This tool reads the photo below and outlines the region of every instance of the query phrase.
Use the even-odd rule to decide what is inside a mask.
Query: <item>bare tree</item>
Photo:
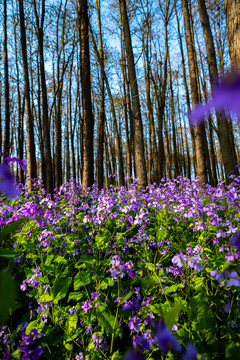
[[[83,164],[82,183],[84,187],[89,187],[93,185],[94,181],[94,167],[93,144],[93,138],[94,122],[92,110],[91,90],[90,71],[89,37],[89,30],[88,7],[88,0],[79,0],[78,13],[79,26],[80,46],[80,71],[81,75],[82,97],[83,125]]]

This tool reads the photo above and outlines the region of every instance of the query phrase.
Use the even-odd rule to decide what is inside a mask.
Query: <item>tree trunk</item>
[[[102,36],[101,13],[100,0],[96,0],[96,5],[98,22],[99,38],[99,48],[100,64],[101,62],[100,69],[101,73],[100,86],[100,110],[98,127],[97,150],[97,180],[98,188],[101,189],[103,188],[104,170],[104,134],[105,112],[105,97],[104,74],[104,56]]]
[[[45,0],[42,0],[41,21],[41,25],[39,22],[39,16],[37,12],[36,0],[33,0],[34,10],[36,22],[36,29],[38,41],[38,48],[40,60],[40,71],[42,94],[42,101],[43,107],[42,105],[43,124],[44,144],[44,148],[45,152],[44,157],[46,177],[46,192],[53,196],[53,178],[52,163],[51,148],[50,135],[48,113],[48,108],[47,91],[45,73],[45,69],[43,47],[43,31],[45,12]]]
[[[94,182],[94,163],[93,146],[94,124],[92,109],[91,89],[90,70],[89,38],[89,30],[88,7],[88,0],[79,0],[78,15],[79,24],[80,46],[80,72],[81,76],[82,96],[83,125],[83,155],[82,159],[83,163],[82,184],[85,188],[91,187]]]
[[[198,5],[201,22],[203,30],[204,36],[207,52],[207,57],[209,72],[211,87],[213,91],[218,79],[218,74],[215,49],[214,43],[208,16],[206,8],[205,0],[198,0]],[[233,153],[230,139],[228,126],[225,115],[217,113],[218,134],[223,164],[224,164],[225,174],[226,178],[230,171],[235,171],[236,167],[235,158]],[[240,47],[240,41],[239,44]]]
[[[144,143],[142,122],[140,106],[139,95],[133,53],[131,39],[129,24],[126,5],[126,0],[119,0],[120,7],[120,11],[122,23],[127,56],[128,70],[129,77],[131,89],[132,103],[132,113],[134,121],[134,157],[136,172],[136,176],[139,180],[139,186],[144,188],[147,184],[147,177],[146,164],[144,152]]]
[[[190,24],[190,17],[187,0],[182,0],[182,7],[184,19],[185,33],[188,55],[189,71],[191,92],[192,106],[193,107],[199,103],[198,87],[194,56],[195,50],[193,46],[191,29]],[[205,160],[205,154],[204,133],[205,129],[203,124],[201,125],[195,125],[194,129],[196,144],[196,159],[197,163],[196,170],[196,175],[199,176],[200,183],[207,183],[207,172]]]
[[[5,89],[4,93],[5,103],[5,128],[4,147],[4,151],[9,154],[10,148],[10,110],[9,85],[9,81],[8,60],[8,56],[7,41],[8,43],[7,36],[7,0],[4,0],[3,6],[4,10],[3,18],[4,24],[3,34],[4,58],[4,83]]]
[[[28,174],[29,179],[28,183],[30,191],[31,189],[31,179],[35,178],[37,177],[36,168],[36,156],[35,149],[34,130],[33,119],[32,115],[30,94],[29,77],[27,57],[27,50],[26,39],[25,24],[24,15],[23,0],[19,0],[20,27],[21,35],[22,60],[23,62],[24,86],[25,111],[26,116],[27,140],[27,152]]]
[[[228,40],[230,56],[231,64],[234,69],[240,69],[240,4],[239,0],[224,0],[225,6],[226,19],[227,23],[227,28]]]

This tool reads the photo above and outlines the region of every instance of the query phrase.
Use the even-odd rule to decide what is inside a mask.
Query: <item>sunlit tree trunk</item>
[[[239,0],[224,0],[227,25],[228,40],[230,56],[231,64],[234,69],[240,69],[240,4]]]
[[[132,163],[131,150],[130,137],[129,124],[128,120],[130,120],[130,113],[128,117],[128,108],[127,91],[126,86],[127,88],[127,82],[126,65],[126,61],[124,43],[123,32],[121,32],[121,48],[122,60],[121,65],[123,81],[123,96],[122,101],[124,112],[125,129],[126,133],[127,156],[127,162],[128,176],[131,177],[132,175]]]
[[[192,41],[192,37],[190,23],[190,18],[187,0],[182,0],[182,7],[184,19],[185,34],[187,46],[188,56],[189,70],[190,84],[191,90],[192,108],[199,103],[197,77],[195,65],[194,54],[195,49],[194,49]],[[206,155],[205,152],[204,136],[203,132],[205,131],[203,123],[202,125],[195,125],[194,129],[196,144],[196,159],[197,163],[196,170],[196,175],[199,176],[200,183],[207,183],[207,172],[205,160]]]
[[[8,41],[7,36],[8,36],[7,31],[7,0],[4,0],[3,5],[3,36],[4,58],[4,88],[5,110],[5,128],[4,145],[4,149],[6,153],[9,153],[10,149],[10,108],[9,87],[9,80],[8,59],[8,50],[7,45]]]
[[[27,152],[28,174],[29,180],[28,184],[31,191],[31,179],[35,178],[37,177],[36,166],[36,155],[34,135],[34,128],[32,112],[31,105],[30,93],[29,78],[28,64],[27,57],[27,46],[26,41],[25,22],[24,15],[23,0],[19,0],[20,27],[21,35],[21,39],[22,59],[23,63],[24,85],[24,94],[25,106],[26,122],[27,148]]]
[[[45,15],[45,0],[42,0],[41,15],[41,21],[37,11],[36,0],[33,0],[34,10],[36,22],[36,29],[38,41],[38,47],[40,62],[40,72],[41,82],[42,96],[42,100],[43,108],[42,106],[43,123],[44,145],[44,157],[46,177],[46,192],[53,196],[53,175],[51,149],[50,132],[49,128],[48,109],[47,90],[45,74],[45,68],[43,38],[43,31]]]
[[[94,163],[93,148],[94,122],[92,110],[91,88],[90,71],[89,37],[89,30],[88,7],[88,0],[79,0],[78,15],[79,24],[80,46],[80,72],[81,76],[82,98],[83,126],[83,155],[82,159],[83,163],[82,184],[85,188],[91,187],[94,182]]]
[[[103,45],[102,34],[101,15],[101,11],[100,0],[96,0],[97,17],[98,21],[99,43],[99,53],[101,65],[100,68],[101,73],[100,86],[100,111],[98,125],[97,151],[97,182],[99,189],[103,188],[104,170],[104,133],[105,111],[105,97],[104,74],[104,56]]]
[[[130,31],[128,18],[126,4],[126,0],[119,0],[120,8],[121,19],[123,28],[124,36],[124,40],[126,48],[128,68],[128,72],[130,83],[131,88],[132,106],[132,112],[134,124],[134,157],[136,172],[136,176],[139,180],[139,185],[144,188],[147,184],[147,174],[145,157],[144,152],[144,146],[143,131],[141,114],[139,96],[137,80],[134,61]]]
[[[159,175],[159,162],[157,145],[155,128],[153,112],[153,106],[151,96],[151,84],[150,80],[151,68],[150,62],[151,52],[151,15],[147,0],[146,5],[146,15],[144,19],[143,34],[143,48],[144,70],[145,79],[146,95],[147,107],[148,111],[149,129],[149,168],[148,173],[149,179],[148,183],[156,182],[160,182]]]
[[[115,106],[111,90],[106,73],[104,69],[104,65],[101,59],[101,56],[97,48],[96,42],[94,38],[92,30],[90,29],[95,52],[97,56],[102,72],[106,86],[106,88],[110,102],[112,117],[114,127],[114,131],[116,140],[116,149],[118,161],[118,171],[119,183],[120,185],[124,185],[124,174],[123,161],[121,145],[121,139],[118,128]],[[105,117],[105,113],[104,111],[104,115]]]
[[[213,91],[218,79],[218,74],[215,49],[213,38],[206,8],[205,0],[198,0],[198,6],[201,22],[203,29],[204,36],[207,52],[207,57],[209,72],[211,86]],[[226,178],[230,171],[234,171],[236,168],[235,157],[233,151],[233,147],[230,140],[228,125],[226,119],[225,115],[217,113],[218,134],[221,152],[223,164],[224,164],[225,174]],[[240,41],[239,44],[240,47]]]

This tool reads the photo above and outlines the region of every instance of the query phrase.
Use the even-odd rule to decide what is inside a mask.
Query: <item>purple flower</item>
[[[170,351],[173,352],[180,352],[181,350],[181,346],[174,335],[171,332],[169,328],[165,326],[163,320],[161,320],[154,324],[153,325],[155,336],[155,340],[154,340],[157,344],[160,350],[166,353]]]
[[[239,252],[240,252],[240,232],[236,233],[236,235],[230,240],[230,244],[236,247]]]
[[[73,307],[68,310],[68,311],[70,314],[77,313],[77,311],[74,306]]]
[[[88,313],[87,312],[91,307],[92,309],[92,302],[90,301],[85,301],[82,306],[82,308],[84,311],[84,313]]]
[[[228,111],[232,111],[240,117],[240,104],[239,100],[240,96],[240,73],[234,73],[229,76],[220,78],[219,83],[215,87],[212,94],[212,99],[203,105],[199,105],[195,107],[189,115],[190,123],[195,124],[199,124],[203,122],[205,116],[209,114],[212,108],[214,108],[218,111],[222,111],[225,109]]]
[[[98,348],[100,344],[102,341],[102,336],[101,336],[97,333],[95,334],[94,335],[93,333],[92,338],[94,341],[95,346],[98,351]]]
[[[83,354],[81,351],[77,356],[76,354],[75,360],[84,360]]]
[[[12,173],[10,171],[10,166],[5,163],[1,164],[0,165],[0,178],[1,176],[0,185],[0,193],[4,193],[5,196],[11,199],[12,199],[16,198],[19,194],[18,190],[15,188],[14,183],[14,177]]]
[[[94,301],[96,297],[97,298],[99,294],[98,292],[93,292],[92,294],[91,292],[91,297]]]
[[[151,332],[150,331],[146,331],[148,332],[141,334],[143,335],[137,336],[135,338],[135,347],[138,346],[142,348],[143,350],[150,351],[150,349],[152,345],[153,341],[151,336]]]
[[[25,159],[22,160],[15,157],[9,158],[11,157],[6,156],[5,159],[10,166],[13,162],[16,162],[21,166],[22,170],[26,170],[26,166],[27,160]]]
[[[197,351],[192,343],[188,343],[187,346],[187,347],[186,351],[184,355],[183,354],[181,360],[197,360]]]
[[[228,276],[229,278],[226,283],[229,287],[232,286],[240,286],[239,278],[237,273],[238,272],[234,271],[228,274]]]
[[[218,282],[222,282],[223,280],[223,275],[221,273],[220,274],[218,270],[213,270],[211,271],[210,272],[210,276],[217,280]]]
[[[129,325],[129,327],[131,331],[134,330],[137,332],[141,331],[140,330],[140,327],[141,319],[136,317],[137,316],[132,316],[134,317],[130,318]]]
[[[86,335],[87,334],[91,332],[92,334],[92,324],[87,325],[89,326],[85,326],[86,331]]]
[[[144,360],[144,359],[139,352],[132,350],[129,352],[128,352],[124,358],[124,360]]]

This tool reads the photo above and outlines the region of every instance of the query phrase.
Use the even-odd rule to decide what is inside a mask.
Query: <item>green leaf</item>
[[[40,322],[38,319],[36,320],[35,320],[31,322],[30,322],[25,331],[26,334],[28,335],[31,331],[31,330],[35,329],[39,330],[38,331],[39,334],[43,328],[45,324]]]
[[[76,275],[74,279],[74,289],[75,291],[82,287],[87,285],[90,284],[91,280],[90,273],[85,271],[79,271]]]
[[[52,289],[52,293],[54,298],[54,302],[55,304],[59,302],[58,301],[64,298],[65,298],[66,295],[68,291],[70,285],[72,281],[72,277],[68,277],[68,278],[61,279],[56,282]]]
[[[14,308],[16,294],[15,283],[8,271],[4,271],[6,270],[0,272],[0,326],[4,324],[8,317],[10,313],[10,311],[13,311],[13,306]]]
[[[231,343],[226,347],[225,352],[225,359],[238,360],[239,358],[240,348],[240,344],[238,342],[236,343],[233,342]]]
[[[0,240],[2,241],[10,237],[10,235],[12,235],[17,232],[17,231],[26,221],[26,219],[20,219],[16,221],[13,221],[5,226],[4,227],[0,232]]]
[[[102,327],[108,336],[112,335],[114,333],[117,337],[121,337],[122,335],[122,331],[120,327],[119,328],[118,320],[106,309],[100,306],[96,309],[97,314],[97,318],[99,323]]]
[[[69,316],[67,320],[67,329],[69,336],[73,330],[74,331],[75,331],[77,327],[78,317],[76,313],[74,313],[70,315]]]
[[[0,248],[0,257],[11,258],[13,258],[18,256],[22,253],[20,251],[16,251],[4,248]]]
[[[133,293],[131,291],[127,293],[122,299],[120,303],[120,305],[124,303],[126,301],[131,297]]]
[[[151,271],[154,272],[155,270],[155,265],[151,263],[145,263],[146,268]]]
[[[165,325],[169,327],[171,329],[173,325],[177,323],[179,312],[180,314],[180,309],[181,309],[179,305],[175,305],[171,310],[166,313],[163,314],[163,317]]]
[[[64,257],[60,256],[57,256],[54,261],[55,262],[61,264],[59,263],[66,264],[67,262],[67,261]]]
[[[121,356],[118,349],[116,352],[114,352],[111,358],[111,360],[122,360],[122,354]]]
[[[69,292],[68,301],[69,302],[72,300],[78,301],[81,300],[84,295],[84,293],[82,292],[71,292],[70,294]]]
[[[184,287],[183,284],[175,284],[173,285],[172,285],[168,287],[165,288],[163,292],[165,294],[173,293],[177,291],[179,289]]]

